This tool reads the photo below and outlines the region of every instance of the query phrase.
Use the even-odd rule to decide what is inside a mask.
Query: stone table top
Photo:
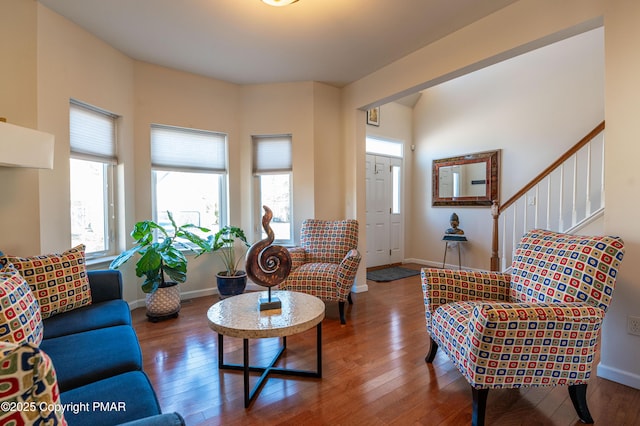
[[[221,300],[209,308],[207,315],[210,328],[222,335],[239,338],[256,338],[281,337],[296,334],[309,329],[321,322],[325,315],[325,305],[323,301],[314,296],[299,292],[285,291],[272,291],[272,298],[278,297],[282,304],[281,309],[260,311],[259,306],[259,299],[268,297],[268,291],[244,293]]]

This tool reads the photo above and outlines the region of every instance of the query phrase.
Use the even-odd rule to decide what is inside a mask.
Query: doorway
[[[403,145],[401,142],[381,140],[367,137],[366,172],[366,204],[367,268],[399,263],[403,261],[403,234],[404,212],[402,206],[402,149]]]

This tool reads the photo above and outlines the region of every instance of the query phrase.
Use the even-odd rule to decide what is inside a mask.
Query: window
[[[253,136],[253,171],[255,178],[256,210],[255,219],[256,231],[261,233],[263,239],[267,235],[262,229],[261,220],[263,213],[262,205],[268,206],[273,211],[273,218],[270,225],[274,232],[276,241],[281,244],[293,244],[292,213],[292,135],[276,135],[274,136]]]
[[[161,225],[170,227],[167,211],[171,212],[178,225],[189,223],[210,229],[216,233],[222,225],[227,223],[226,180],[227,167],[226,142],[227,138],[225,134],[208,131],[153,124],[151,128],[151,154],[153,189],[153,210],[154,220]]]
[[[403,143],[396,141],[388,140],[367,136],[366,139],[366,152],[370,154],[375,154],[388,156],[402,158],[403,156]]]
[[[116,115],[104,111],[73,100],[70,104],[70,171],[71,235],[72,245],[85,244],[87,257],[92,258],[114,254],[116,249],[115,234],[115,195],[114,168],[117,163],[116,150]]]

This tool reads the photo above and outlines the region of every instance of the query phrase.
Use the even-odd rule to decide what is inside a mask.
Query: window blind
[[[151,128],[151,161],[153,169],[166,170],[227,172],[226,149],[226,134],[201,130],[153,124]]]
[[[116,116],[112,114],[72,101],[70,104],[70,148],[72,156],[76,158],[94,161],[107,162],[113,164],[117,163],[116,151],[115,124]]]
[[[253,136],[253,170],[254,174],[270,172],[283,172],[292,170],[292,139],[291,135],[279,135],[277,136]]]

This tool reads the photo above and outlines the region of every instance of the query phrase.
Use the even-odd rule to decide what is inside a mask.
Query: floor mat
[[[367,272],[367,279],[370,280],[380,282],[386,282],[404,278],[412,276],[419,275],[421,271],[400,267],[392,267],[388,268],[370,271]]]

